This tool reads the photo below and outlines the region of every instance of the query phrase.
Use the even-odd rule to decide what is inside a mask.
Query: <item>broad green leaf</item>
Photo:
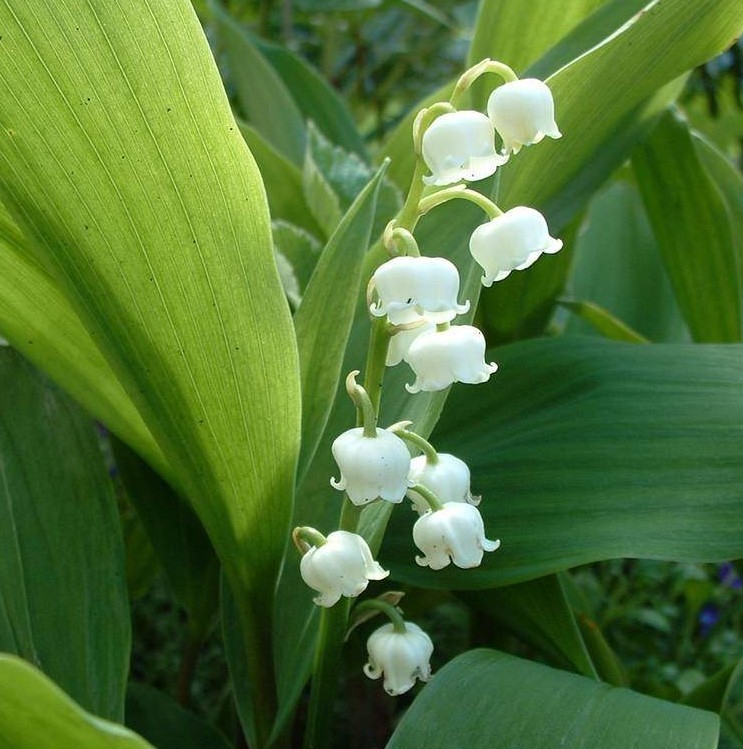
[[[227,65],[227,77],[235,89],[241,113],[258,132],[283,155],[295,164],[301,164],[305,145],[305,120],[295,98],[287,88],[276,70],[255,45],[248,30],[222,8],[217,0],[212,0],[210,7],[220,48],[224,51]]]
[[[597,560],[628,557],[689,561],[719,561],[743,556],[740,520],[743,504],[743,469],[739,455],[740,425],[743,414],[743,346],[660,345],[640,346],[580,337],[519,343],[491,352],[500,367],[489,383],[476,386],[455,386],[433,440],[438,449],[456,454],[469,464],[489,538],[501,538],[502,549],[486,555],[481,567],[464,571],[452,567],[436,572],[415,565],[409,513],[393,513],[380,557],[396,579],[422,587],[476,589],[522,581]]]
[[[302,173],[300,169],[277,151],[260,135],[256,129],[243,122],[239,122],[239,128],[259,168],[265,188],[272,219],[286,221],[296,225],[314,236],[320,237],[324,234],[305,202],[302,183]]]
[[[507,628],[523,641],[547,654],[557,666],[570,668],[586,676],[597,678],[596,671],[582,638],[558,575],[549,575],[538,579],[483,592],[479,591],[475,593],[462,592],[458,595],[480,615],[486,615],[500,628]]]
[[[741,300],[739,259],[735,252],[729,214],[722,197],[699,158],[687,126],[674,112],[668,112],[660,121],[648,139],[633,151],[632,164],[660,251],[680,307],[694,339],[701,342],[724,342],[739,341],[741,337]]]
[[[311,461],[329,417],[339,384],[345,377],[342,367],[345,351],[357,304],[357,291],[361,287],[364,259],[372,239],[372,229],[377,207],[377,199],[386,167],[385,163],[358,196],[333,233],[319,259],[294,319],[300,362],[303,406],[302,449],[299,473],[300,480]]]
[[[0,749],[154,749],[152,745],[123,726],[109,722],[85,711],[56,685],[40,672],[24,661],[13,656],[0,654]]]
[[[473,65],[486,57],[496,59],[509,66],[520,75],[598,7],[602,4],[604,0],[574,0],[569,3],[557,3],[552,0],[532,0],[527,5],[521,0],[484,0],[480,5],[473,38],[468,55],[468,65]],[[485,102],[489,91],[501,82],[498,78],[487,76],[476,84],[474,99],[479,105]]]
[[[200,717],[186,710],[166,694],[148,685],[135,683],[130,683],[127,688],[126,701],[126,723],[128,727],[160,749],[229,749],[230,745],[223,735]]]
[[[205,638],[215,623],[218,609],[220,566],[213,547],[194,512],[174,490],[127,446],[114,438],[112,444],[115,462],[128,497],[142,522],[177,600],[187,613],[190,637],[197,641]]]
[[[0,206],[0,332],[14,347],[62,386],[95,417],[133,446],[154,466],[166,475],[169,471],[167,463],[136,408],[57,284],[33,257],[29,243],[4,209]]]
[[[265,699],[257,720],[266,728],[272,699],[269,628],[252,621],[259,603],[270,608],[274,580],[288,533],[299,432],[299,384],[295,345],[289,314],[273,259],[268,211],[260,176],[234,121],[206,41],[189,2],[178,0],[164,4],[144,0],[123,4],[62,0],[36,8],[18,1],[0,6],[0,24],[4,29],[0,59],[0,115],[5,131],[0,143],[0,198],[73,306],[139,410],[221,556],[241,606],[253,678],[265,685]]]
[[[684,342],[689,340],[689,335],[674,295],[637,188],[629,182],[619,178],[597,194],[589,206],[582,229],[577,238],[575,258],[568,287],[573,296],[598,304],[616,318],[647,339],[664,342]],[[566,326],[568,333],[595,334],[594,327],[573,317]]]
[[[404,716],[386,749],[448,749],[453,746],[487,749],[494,747],[538,747],[542,749],[561,749],[568,746],[575,749],[658,749],[663,746],[681,749],[716,749],[720,719],[715,714],[678,705],[605,684],[496,651],[474,650],[460,656],[444,667],[424,689]]]
[[[605,40],[627,23],[648,4],[650,0],[608,0],[595,5],[591,13],[565,35],[557,44],[545,51],[539,59],[529,66],[528,75],[543,79]]]
[[[15,653],[37,665],[86,708],[110,719],[122,720],[130,641],[130,627],[122,542],[117,506],[93,424],[78,407],[14,351],[3,346],[0,357],[0,650]]]
[[[366,148],[350,112],[343,99],[309,64],[286,48],[256,39],[255,42],[261,52],[274,68],[293,97],[305,120],[313,122],[322,133],[333,143],[365,159]]]
[[[558,304],[581,318],[594,328],[598,333],[609,339],[633,343],[648,343],[649,341],[602,307],[593,302],[564,299],[559,299]]]

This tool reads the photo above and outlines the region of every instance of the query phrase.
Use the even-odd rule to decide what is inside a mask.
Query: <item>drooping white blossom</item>
[[[413,528],[413,538],[417,547],[423,552],[424,556],[416,556],[416,562],[422,566],[427,566],[434,570],[442,569],[453,562],[455,566],[462,568],[472,568],[480,565],[484,551],[495,551],[500,545],[500,540],[490,541],[485,536],[483,520],[477,508],[470,504],[459,502],[444,503],[441,509],[427,512],[418,519]]]
[[[342,596],[351,597],[357,596],[365,590],[369,580],[380,580],[390,575],[374,559],[366,541],[359,535],[342,530],[337,530],[329,534],[324,544],[312,547],[301,557],[300,568],[301,575],[305,583],[320,594],[313,599],[317,605],[325,607],[333,606]]]
[[[395,503],[401,502],[407,489],[407,476],[410,460],[410,454],[403,440],[388,431],[376,427],[375,437],[365,437],[363,427],[349,429],[334,440],[331,450],[341,473],[340,479],[331,478],[330,483],[336,489],[346,491],[351,501],[356,505],[363,505],[378,498]]]
[[[524,206],[517,206],[477,227],[471,236],[469,245],[471,254],[484,271],[482,283],[487,287],[507,277],[512,271],[525,269],[532,265],[543,253],[553,254],[559,251],[563,245],[562,241],[550,236],[546,220],[540,212],[532,208]]]
[[[488,115],[503,141],[503,148],[506,153],[517,153],[522,146],[539,143],[546,135],[552,138],[560,138],[561,134],[555,120],[553,95],[547,85],[538,79],[523,79],[502,84],[492,92],[487,103]]]
[[[412,342],[420,335],[435,330],[435,324],[431,322],[426,322],[421,319],[420,324],[409,329],[405,329],[397,331],[390,339],[386,360],[386,366],[394,366],[400,363],[406,355]]]
[[[424,682],[429,680],[431,675],[430,659],[433,652],[433,644],[429,636],[418,626],[409,622],[405,622],[405,632],[396,632],[392,623],[385,624],[373,632],[367,642],[369,660],[362,670],[370,679],[377,679],[384,675],[384,690],[391,695],[399,695],[411,689],[417,679]]]
[[[493,125],[489,118],[480,112],[465,110],[443,114],[436,119],[425,131],[422,139],[422,157],[431,172],[431,176],[424,176],[423,181],[428,185],[444,186],[461,181],[476,181],[491,176],[497,168],[508,161],[507,157],[496,153],[494,141],[495,133]]]
[[[462,502],[474,505],[479,505],[480,498],[472,495],[470,485],[470,470],[466,463],[455,456],[444,453],[437,453],[437,462],[430,462],[424,454],[412,459],[408,476],[411,486],[421,484],[431,491],[441,503],[456,502]],[[412,501],[414,509],[421,515],[425,514],[430,508],[426,500],[411,487],[407,493],[408,498]]]
[[[412,342],[404,358],[416,374],[415,383],[404,386],[410,393],[438,391],[444,389],[455,382],[474,384],[486,382],[497,369],[496,363],[486,363],[484,359],[486,345],[483,333],[473,326],[462,325],[434,331],[420,335]]]
[[[370,306],[370,312],[376,316],[387,315],[391,324],[405,324],[411,322],[410,312],[414,311],[416,315],[436,323],[448,322],[458,315],[469,311],[469,302],[460,305],[457,301],[460,279],[456,266],[446,258],[421,256],[417,257],[406,256],[393,258],[379,266],[372,277],[372,284],[379,298],[378,302]]]

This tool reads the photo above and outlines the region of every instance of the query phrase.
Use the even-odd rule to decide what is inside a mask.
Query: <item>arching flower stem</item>
[[[388,223],[384,231],[382,239],[385,248],[391,256],[405,256],[420,257],[420,251],[416,240],[411,232],[404,227],[398,226],[396,221],[393,220]]]
[[[478,78],[487,73],[493,73],[499,75],[506,83],[518,80],[517,74],[508,66],[500,62],[486,58],[470,68],[462,74],[458,80],[450,97],[449,103],[455,108],[463,95]]]
[[[357,370],[352,370],[348,375],[346,379],[346,390],[349,396],[356,406],[358,413],[358,420],[363,428],[363,436],[372,438],[376,437],[376,424],[377,420],[376,411],[366,390],[356,382],[356,377],[360,372]]]
[[[394,631],[402,634],[406,632],[406,625],[400,612],[396,607],[389,603],[378,598],[371,598],[357,604],[354,608],[354,612],[359,612],[367,610],[375,610],[384,613],[390,620],[393,625]]]
[[[482,194],[467,188],[463,185],[458,185],[443,189],[426,197],[421,199],[418,204],[418,212],[419,216],[424,215],[434,208],[454,199],[463,199],[473,203],[479,207],[485,212],[489,219],[493,219],[503,214],[503,211],[494,203]]]
[[[436,464],[438,461],[438,454],[433,446],[421,436],[404,428],[411,422],[400,422],[400,425],[394,425],[388,429],[407,442],[420,449],[422,453],[426,456],[426,461],[430,464]]]
[[[327,540],[325,536],[314,528],[307,526],[301,526],[294,528],[292,534],[292,541],[299,552],[303,555],[313,547],[319,547],[325,544]]]
[[[410,487],[410,490],[415,492],[421,496],[429,505],[432,511],[436,512],[437,511],[443,509],[443,504],[433,492],[422,484],[416,484]]]

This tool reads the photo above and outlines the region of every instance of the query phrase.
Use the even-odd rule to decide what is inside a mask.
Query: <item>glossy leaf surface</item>
[[[719,721],[716,715],[610,686],[495,651],[475,650],[458,657],[442,669],[414,702],[387,745],[387,749],[416,749],[423,746],[433,749],[446,749],[455,745],[483,749],[494,747],[539,747],[543,749],[559,749],[568,746],[578,749],[655,749],[672,746],[681,749],[714,749],[717,745]]]
[[[396,578],[415,585],[456,589],[484,588],[525,580],[596,560],[629,557],[690,561],[719,561],[743,555],[740,519],[743,515],[743,474],[739,454],[743,405],[743,348],[736,346],[661,345],[639,346],[577,337],[517,344],[492,352],[501,368],[487,385],[455,387],[433,439],[436,448],[459,455],[470,466],[489,538],[501,538],[502,548],[485,556],[482,566],[465,571],[450,567],[436,572],[415,565],[409,513],[394,513],[380,557]]]

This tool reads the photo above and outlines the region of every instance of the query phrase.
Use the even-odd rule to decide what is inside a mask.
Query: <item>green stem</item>
[[[421,198],[425,185],[422,178],[427,170],[425,163],[420,156],[416,160],[414,172],[411,182],[411,186],[405,202],[395,222],[395,227],[405,228],[412,232],[418,220],[418,204]]]
[[[479,77],[487,73],[494,73],[500,76],[506,83],[518,80],[518,76],[511,68],[504,64],[490,59],[484,59],[463,73],[457,82],[450,98],[451,105],[456,107],[461,97]]]
[[[395,220],[388,223],[383,234],[383,243],[388,252],[392,256],[397,256],[402,255],[416,257],[420,257],[420,251],[417,242],[412,233],[405,228],[396,225]]]
[[[333,724],[332,706],[336,693],[341,665],[342,649],[346,633],[350,608],[350,599],[342,598],[334,606],[322,609],[317,638],[307,722],[305,733],[304,749],[326,749],[330,744],[331,728]],[[364,388],[374,413],[378,414],[389,339],[388,325],[385,319],[376,319],[372,324],[371,336],[368,351],[364,383]],[[345,497],[339,521],[339,529],[353,532],[357,532],[362,510]]]
[[[307,526],[300,526],[295,528],[291,535],[295,546],[301,554],[305,554],[313,547],[319,548],[327,542],[326,537],[314,528]]]
[[[391,620],[395,632],[404,634],[407,630],[402,616],[399,610],[391,604],[379,599],[373,599],[368,599],[358,604],[354,609],[355,613],[366,610],[376,610],[382,612]]]
[[[435,464],[439,461],[438,454],[433,446],[421,436],[402,427],[391,429],[396,435],[413,445],[419,448],[426,457],[426,462],[430,464]]]
[[[349,396],[354,403],[357,409],[357,423],[363,427],[363,436],[373,438],[377,435],[376,431],[377,415],[376,410],[366,390],[361,386],[356,383],[355,377],[359,374],[358,369],[350,372],[346,379],[346,389]]]
[[[491,220],[503,214],[503,211],[493,202],[485,196],[474,190],[469,189],[462,185],[446,188],[426,197],[421,199],[418,204],[418,212],[420,216],[424,215],[433,209],[453,199],[463,199],[473,203],[482,209]]]
[[[422,484],[415,484],[409,488],[409,490],[418,494],[425,500],[434,512],[443,509],[443,504],[433,492]]]

